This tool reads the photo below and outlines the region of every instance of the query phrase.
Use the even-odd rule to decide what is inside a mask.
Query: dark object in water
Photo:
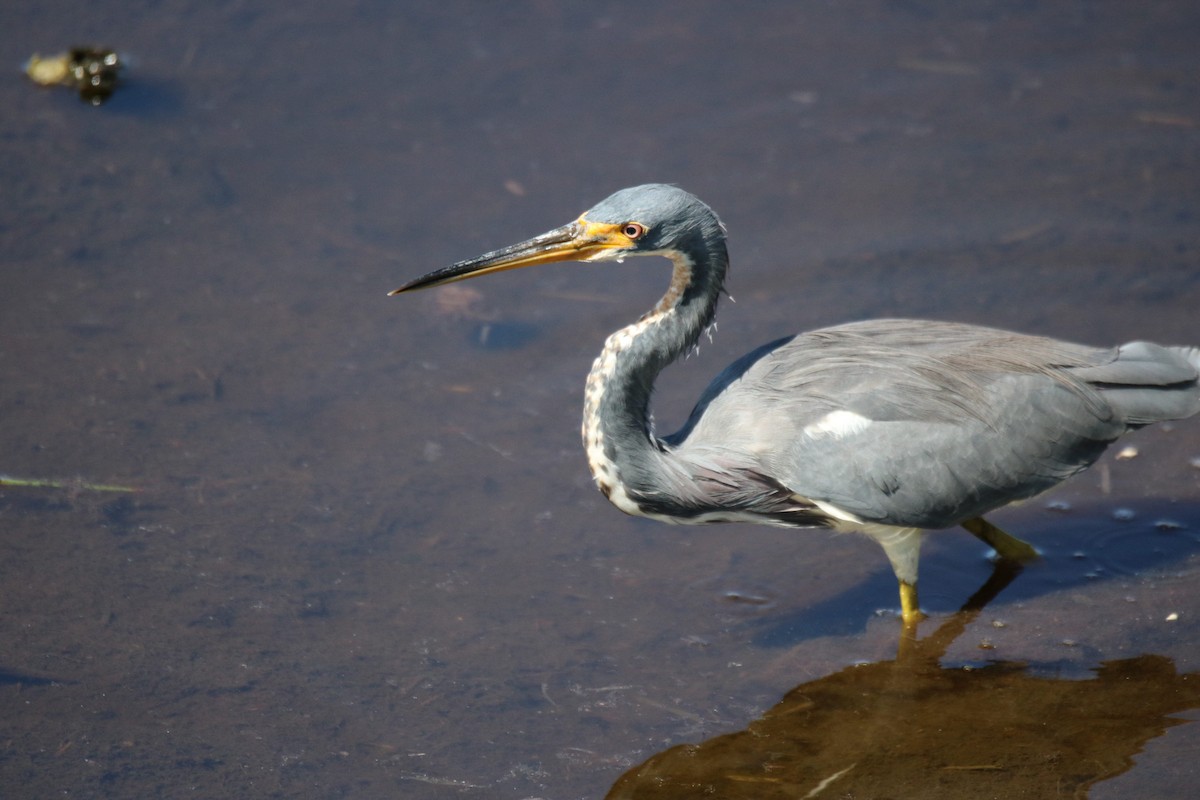
[[[27,62],[25,70],[30,79],[42,86],[61,85],[77,89],[80,99],[94,106],[102,104],[115,90],[124,64],[116,51],[105,48],[77,46],[68,52],[44,58],[36,54]]]

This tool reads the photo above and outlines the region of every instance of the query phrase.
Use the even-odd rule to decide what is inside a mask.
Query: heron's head
[[[680,255],[693,262],[709,259],[716,247],[724,253],[724,236],[721,224],[713,211],[696,197],[679,188],[662,184],[647,184],[620,190],[581,215],[577,220],[527,240],[430,273],[406,284],[390,293],[394,294],[441,285],[480,275],[539,264],[566,261],[605,261],[640,255]]]

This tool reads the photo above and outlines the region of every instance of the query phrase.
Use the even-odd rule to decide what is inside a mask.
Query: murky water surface
[[[995,516],[1047,554],[975,615],[951,616],[987,581],[991,567],[971,536],[951,533],[928,542],[922,566],[924,640],[898,651],[895,585],[879,547],[864,539],[736,526],[683,530],[621,516],[592,488],[577,434],[583,378],[605,335],[652,304],[667,279],[663,263],[543,268],[406,298],[384,294],[411,276],[566,222],[617,187],[654,180],[685,185],[720,211],[730,231],[733,271],[716,341],[663,377],[656,416],[669,429],[721,366],[761,342],[804,328],[886,314],[966,320],[1104,345],[1138,338],[1200,344],[1200,12],[1193,3],[558,3],[44,3],[1,11],[0,154],[0,473],[64,485],[0,488],[0,792],[6,797],[691,797],[710,785],[724,797],[797,797],[816,789],[856,797],[1047,796],[1045,787],[1090,787],[1091,798],[1190,797],[1197,781],[1200,654],[1200,422],[1156,427],[1128,439],[1138,455],[1105,462],[1052,494]],[[102,108],[22,79],[20,60],[80,43],[108,44],[134,57],[127,84]]]

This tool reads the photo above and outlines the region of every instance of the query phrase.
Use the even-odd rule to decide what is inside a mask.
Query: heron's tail
[[[1115,359],[1105,364],[1071,371],[1075,375],[1090,383],[1131,428],[1168,420],[1181,419],[1200,413],[1200,347],[1167,347],[1140,341],[1123,345],[1117,349]]]

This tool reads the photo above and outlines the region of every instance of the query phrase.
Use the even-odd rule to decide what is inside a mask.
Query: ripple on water
[[[1109,577],[1130,576],[1149,571],[1178,569],[1186,560],[1200,549],[1200,533],[1195,526],[1171,517],[1139,512],[1126,506],[1112,510],[1108,520],[1097,521],[1086,541],[1075,540],[1069,552],[1069,559],[1086,570],[1084,577],[1091,579]]]

